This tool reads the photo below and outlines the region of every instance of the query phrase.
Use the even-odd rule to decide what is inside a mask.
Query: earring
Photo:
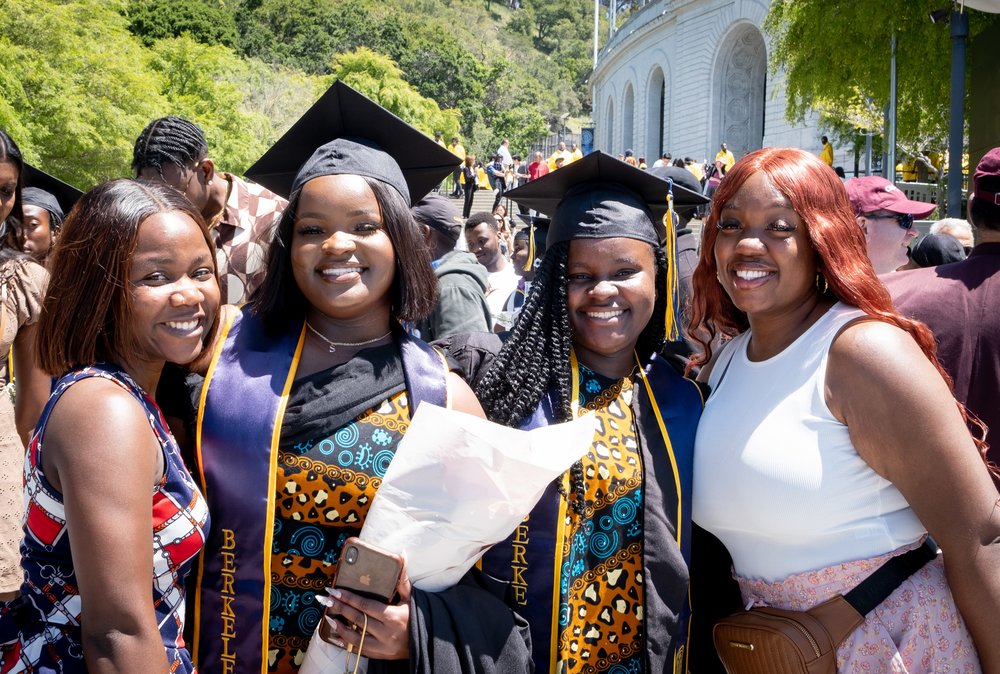
[[[819,291],[820,295],[824,295],[828,292],[829,288],[827,281],[822,273],[823,272],[817,272],[815,281],[818,292]]]

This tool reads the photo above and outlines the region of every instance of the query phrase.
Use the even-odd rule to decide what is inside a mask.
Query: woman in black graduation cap
[[[483,570],[512,583],[519,611],[529,619],[536,670],[547,672],[663,672],[683,668],[690,540],[689,492],[694,432],[703,402],[698,387],[675,372],[658,354],[673,313],[666,255],[659,242],[670,184],[599,152],[507,194],[520,204],[551,215],[546,250],[511,335],[476,390],[490,420],[524,429],[565,421],[591,409],[598,415],[593,446],[547,493],[511,538],[486,553]],[[675,186],[674,194],[693,204],[701,198]]]
[[[213,520],[197,593],[195,650],[200,672],[297,672],[318,621],[327,619],[334,642],[357,649],[364,629],[362,654],[370,658],[369,671],[523,671],[530,659],[523,639],[514,636],[516,616],[501,600],[473,581],[436,595],[411,588],[404,571],[394,603],[386,604],[344,591],[328,609],[348,625],[324,617],[324,604],[317,600],[334,581],[344,540],[359,534],[371,502],[415,408],[424,400],[482,416],[479,403],[438,351],[406,335],[400,322],[421,320],[433,307],[436,282],[429,255],[408,208],[451,170],[454,156],[342,83],[337,83],[250,173],[267,186],[287,194],[289,184],[271,180],[265,168],[274,152],[289,152],[281,161],[296,167],[302,156],[285,149],[302,129],[314,135],[319,128],[335,138],[316,149],[293,177],[289,206],[278,225],[262,285],[222,334],[204,384],[198,429],[198,461]],[[430,613],[452,615],[453,633],[443,635],[427,621]],[[441,170],[432,168],[439,151],[445,153]],[[318,110],[323,120],[315,124],[310,116]]]

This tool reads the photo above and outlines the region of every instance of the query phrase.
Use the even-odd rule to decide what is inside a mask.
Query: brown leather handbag
[[[864,616],[882,602],[906,579],[937,555],[937,545],[928,538],[924,545],[889,560],[851,591],[834,597],[806,611],[797,611],[763,607],[742,611],[717,621],[713,629],[714,646],[728,674],[836,674],[836,648],[864,621]]]

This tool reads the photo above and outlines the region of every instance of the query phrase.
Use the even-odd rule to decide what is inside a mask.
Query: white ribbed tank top
[[[748,360],[749,331],[732,340],[722,351],[708,380],[712,390],[700,420],[696,439],[693,492],[693,518],[699,525],[716,535],[729,549],[739,576],[774,582],[794,574],[882,554],[919,539],[926,531],[896,487],[873,471],[856,452],[846,427],[831,414],[824,396],[828,355],[833,339],[848,322],[863,315],[860,310],[837,303],[780,354],[760,362]]]

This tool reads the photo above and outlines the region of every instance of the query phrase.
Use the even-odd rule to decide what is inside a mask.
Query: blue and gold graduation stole
[[[636,424],[643,455],[644,520],[650,522],[649,508],[657,509],[659,526],[672,540],[653,541],[644,533],[644,571],[690,563],[691,518],[690,514],[694,437],[703,402],[696,384],[679,376],[667,362],[655,354],[639,368],[642,385],[636,387]],[[489,550],[482,560],[482,571],[510,583],[516,611],[529,621],[536,672],[556,672],[563,540],[568,520],[566,499],[559,492],[569,492],[568,472],[548,486],[538,504],[508,539]],[[663,584],[662,571],[659,578],[646,579],[646,625],[659,620],[665,609],[674,621],[670,653],[649,653],[655,672],[683,665],[689,607],[686,577],[677,579],[678,587],[671,587],[664,597],[649,595],[658,584]],[[522,428],[531,429],[556,423],[554,392],[547,394]],[[572,396],[574,415],[579,402],[579,374],[575,357],[571,356],[573,377]],[[655,475],[655,486],[646,479]]]
[[[277,456],[283,416],[305,339],[305,324],[276,337],[267,333],[262,323],[245,309],[223,328],[202,389],[196,437],[198,478],[212,514],[212,528],[199,562],[194,614],[192,654],[199,669],[226,674],[266,673],[271,592],[271,557]],[[397,335],[411,415],[422,400],[448,407],[447,364],[439,352],[404,333]]]

